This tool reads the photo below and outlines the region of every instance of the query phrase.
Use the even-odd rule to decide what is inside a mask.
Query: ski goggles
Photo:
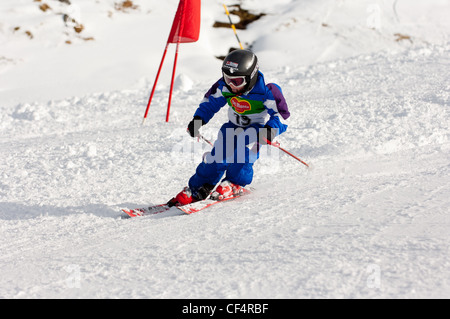
[[[237,89],[243,88],[246,84],[246,81],[245,76],[230,76],[224,73],[223,72],[223,76],[226,83],[227,84],[231,87]]]

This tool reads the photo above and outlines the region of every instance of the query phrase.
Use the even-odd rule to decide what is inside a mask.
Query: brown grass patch
[[[45,3],[41,5],[40,4],[39,8],[41,11],[46,12],[47,10],[51,10],[51,7],[47,4]]]
[[[413,42],[410,36],[398,33],[394,34],[395,38],[396,37],[395,41],[398,42],[405,40],[411,41],[410,42],[410,43],[414,43]]]
[[[237,5],[232,5],[228,7],[234,9],[229,10],[229,13],[237,16],[241,19],[240,20],[239,22],[234,24],[237,30],[238,29],[242,29],[242,30],[247,28],[247,25],[261,18],[261,17],[266,15],[265,13],[255,14],[251,13],[247,10],[242,8],[239,4],[235,4]],[[225,28],[231,28],[231,24],[229,23],[220,22],[216,21],[213,25],[213,27],[218,28],[224,27]]]
[[[126,12],[129,10],[134,10],[138,8],[138,6],[133,3],[133,2],[129,0],[126,0],[120,3],[115,3],[115,9],[118,11]]]

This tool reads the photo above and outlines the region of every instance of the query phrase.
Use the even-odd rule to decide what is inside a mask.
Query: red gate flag
[[[184,43],[195,42],[199,39],[200,27],[200,12],[201,0],[180,0],[180,1],[168,40],[169,43],[178,43],[176,42]]]
[[[178,48],[180,43],[184,43],[195,42],[199,39],[200,27],[201,0],[180,0],[178,7],[172,26],[171,30],[160,64],[147,106],[143,120],[143,125],[147,117],[149,109],[155,90],[156,86],[167,51],[169,43],[175,43],[177,44],[173,69],[166,118],[166,122],[168,122],[174,81],[175,74],[178,55]]]

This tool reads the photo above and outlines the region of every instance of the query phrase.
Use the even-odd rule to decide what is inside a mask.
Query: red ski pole
[[[309,168],[310,166],[299,158],[288,151],[281,147],[279,142],[271,142],[267,139],[264,138],[265,142],[269,145],[270,145],[279,149],[285,153],[289,155]]]
[[[212,147],[214,147],[214,144],[199,133],[196,137],[197,137],[198,141],[200,141],[200,139],[207,143]],[[189,133],[189,130],[188,131]]]
[[[201,139],[207,143],[212,147],[214,147],[214,144],[210,141],[200,134],[199,133],[198,138]]]

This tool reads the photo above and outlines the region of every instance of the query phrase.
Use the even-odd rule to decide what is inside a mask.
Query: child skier
[[[263,74],[258,70],[258,63],[256,55],[252,52],[247,50],[235,50],[227,55],[222,65],[222,76],[208,91],[196,111],[193,119],[188,125],[188,133],[193,137],[199,136],[199,128],[208,123],[213,116],[225,105],[229,106],[228,113],[229,121],[222,126],[211,152],[205,154],[203,160],[198,166],[195,173],[189,180],[188,186],[168,202],[169,206],[179,206],[205,199],[210,195],[214,198],[226,198],[237,194],[243,191],[243,187],[251,183],[253,178],[253,164],[259,156],[259,147],[251,149],[247,146],[253,143],[265,144],[276,136],[286,131],[287,125],[282,122],[290,116],[286,102],[279,86],[272,83],[266,85]],[[212,194],[212,192],[225,173],[225,177]]]

